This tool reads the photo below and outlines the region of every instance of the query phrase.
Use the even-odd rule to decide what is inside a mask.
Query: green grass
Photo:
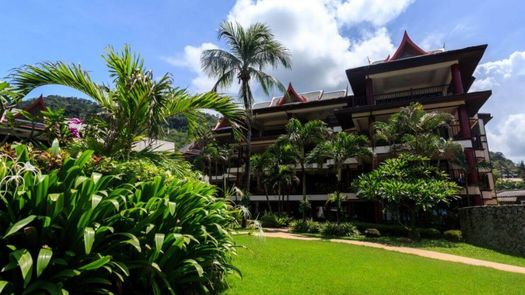
[[[408,242],[406,238],[392,237],[384,236],[377,238],[368,238],[360,237],[356,238],[346,237],[339,237],[339,239],[356,240],[360,240],[385,244],[395,246],[418,248],[439,252],[451,254],[484,260],[501,263],[525,267],[525,257],[515,256],[499,252],[494,250],[481,247],[465,243],[456,243],[441,239],[437,240],[424,239],[417,241]],[[302,234],[306,236],[322,238],[320,234]]]
[[[234,275],[228,278],[231,287],[225,294],[398,294],[522,294],[525,289],[525,275],[504,272],[491,269],[435,260],[377,249],[319,241],[304,241],[269,238],[261,238],[250,236],[235,236],[238,244],[247,247],[239,249],[239,254],[234,260],[234,265],[240,268],[243,274],[243,280]]]

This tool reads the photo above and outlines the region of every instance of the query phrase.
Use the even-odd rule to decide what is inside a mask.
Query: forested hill
[[[71,97],[66,97],[54,95],[50,95],[43,98],[46,106],[52,109],[64,109],[65,116],[69,118],[80,118],[85,119],[90,116],[94,115],[102,110],[99,105],[93,101],[81,98]],[[24,101],[17,107],[23,108],[32,103],[36,98]]]
[[[51,95],[44,97],[45,106],[53,109],[64,109],[65,116],[69,118],[78,118],[85,119],[102,111],[102,108],[94,101],[86,99],[74,97],[66,97],[55,95]],[[187,131],[187,123],[182,117],[175,117],[168,120],[169,128],[181,131]],[[206,114],[206,125],[212,126],[218,121],[218,117],[210,114]],[[32,102],[38,98],[33,98],[22,102],[18,107],[23,108],[32,103]]]
[[[490,152],[490,157],[494,173],[497,178],[502,177],[506,178],[525,177],[525,165],[523,161],[519,163],[515,163],[511,160],[506,158],[503,153],[499,152]]]

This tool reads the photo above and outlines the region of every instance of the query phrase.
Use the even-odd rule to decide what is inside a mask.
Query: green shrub
[[[323,225],[323,226],[321,230],[321,234],[326,237],[338,237],[351,236],[355,236],[359,235],[359,231],[357,229],[353,224],[349,223],[340,223],[340,224],[328,222]]]
[[[448,230],[444,232],[444,236],[445,238],[446,239],[453,242],[459,242],[463,240],[462,231],[460,230]]]
[[[361,222],[356,222],[353,224],[355,224],[359,231],[364,231],[368,228],[374,228],[378,230],[379,230],[382,235],[391,236],[408,236],[408,230],[404,227],[402,225],[396,224],[367,223]]]
[[[280,228],[288,226],[288,225],[290,221],[288,217],[283,216],[279,216],[275,214],[271,213],[267,213],[260,218],[261,225],[264,227],[271,228]]]
[[[230,259],[235,250],[231,236],[225,229],[233,222],[230,206],[214,197],[215,192],[212,186],[196,180],[176,180],[168,182],[159,176],[143,183],[130,183],[114,186],[113,176],[94,173],[86,176],[84,169],[91,156],[91,152],[84,152],[77,158],[66,158],[61,168],[44,174],[28,162],[30,157],[26,147],[19,144],[16,148],[16,157],[0,154],[0,183],[2,199],[0,207],[0,285],[6,294],[66,294],[110,294],[161,294],[170,293],[199,294],[218,291],[223,287],[225,275],[233,270]]]
[[[369,228],[364,231],[365,236],[370,237],[380,237],[381,235],[380,231],[378,229],[374,228]]]
[[[419,229],[420,236],[423,238],[432,239],[438,239],[442,238],[442,235],[440,231],[434,228],[423,228]]]
[[[303,220],[298,220],[291,223],[291,231],[295,233],[319,233],[321,229],[321,225],[317,222],[312,220],[301,221]]]

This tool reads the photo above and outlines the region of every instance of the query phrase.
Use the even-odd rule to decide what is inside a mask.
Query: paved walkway
[[[309,241],[314,240],[330,241],[331,242],[363,246],[382,249],[402,253],[415,255],[428,258],[477,266],[481,266],[495,269],[503,271],[525,274],[525,267],[516,266],[512,265],[494,262],[460,256],[415,248],[405,247],[391,246],[383,244],[370,242],[338,239],[324,239],[293,234],[281,229],[265,229],[265,231],[262,235],[266,237],[291,239],[298,240],[305,240]]]

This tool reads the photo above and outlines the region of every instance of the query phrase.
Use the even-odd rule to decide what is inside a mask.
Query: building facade
[[[482,45],[453,50],[425,51],[415,44],[406,33],[395,53],[383,60],[365,66],[345,70],[353,95],[344,90],[328,92],[318,91],[299,93],[289,84],[287,93],[281,97],[274,97],[269,101],[253,104],[252,153],[262,152],[285,132],[285,126],[290,118],[296,118],[304,122],[316,119],[322,120],[335,131],[372,135],[371,127],[374,122],[384,121],[404,107],[416,102],[421,103],[426,111],[437,111],[451,113],[455,119],[451,126],[441,131],[444,139],[450,139],[462,146],[469,167],[467,175],[452,164],[445,163],[443,168],[449,171],[450,177],[463,187],[461,205],[472,205],[495,204],[496,198],[491,170],[485,127],[492,115],[478,112],[491,95],[491,91],[469,91],[474,80],[473,74],[487,46]],[[350,190],[351,181],[362,173],[369,171],[377,164],[356,159],[347,161],[343,176],[348,202],[347,214],[359,219],[376,221],[383,218],[381,205],[373,202],[361,200]],[[319,167],[310,164],[307,168],[307,195],[313,207],[323,206],[335,187],[335,176],[330,171],[330,161]],[[222,182],[225,178],[240,185],[243,172],[242,158],[241,153],[227,173],[211,177],[212,182]],[[214,130],[218,142],[233,143],[232,129],[223,121],[218,123]],[[251,191],[251,200],[259,210],[265,210],[267,196],[254,184]],[[390,157],[390,146],[371,146],[376,162]],[[301,187],[299,183],[290,193],[289,199],[292,204],[302,200]],[[269,195],[270,202],[279,200],[277,195]]]

